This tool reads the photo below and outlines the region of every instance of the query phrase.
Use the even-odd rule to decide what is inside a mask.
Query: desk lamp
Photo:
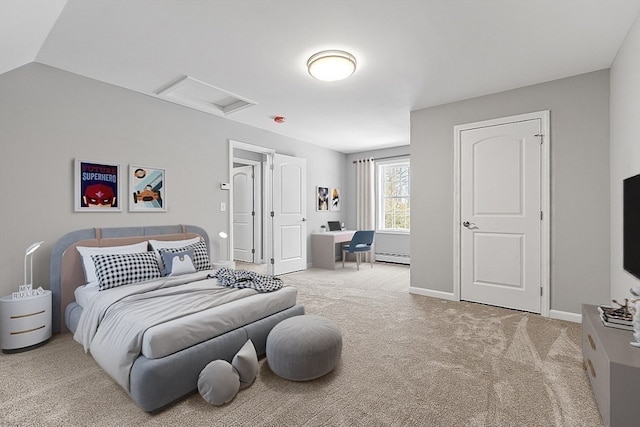
[[[32,285],[33,277],[33,257],[35,252],[45,241],[41,241],[35,243],[31,245],[26,249],[24,263],[24,284],[27,285],[29,284]],[[31,256],[30,263],[30,283],[27,282],[27,259]]]

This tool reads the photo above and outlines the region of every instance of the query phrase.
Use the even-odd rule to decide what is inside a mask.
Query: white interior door
[[[306,207],[307,203],[306,188],[306,160],[294,157],[278,154],[274,154],[273,183],[273,274],[277,275],[306,269],[307,263],[307,246]]]
[[[255,175],[253,166],[243,166],[233,168],[233,189],[234,193],[233,202],[233,259],[235,260],[253,263],[255,251],[254,244],[255,220],[254,193],[254,179]]]
[[[541,309],[541,143],[541,119],[533,119],[460,131],[460,283],[461,299],[539,313]]]

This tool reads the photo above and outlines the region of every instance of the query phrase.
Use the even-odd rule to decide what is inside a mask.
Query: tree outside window
[[[379,164],[377,169],[378,175],[378,230],[385,231],[399,231],[410,232],[410,165],[409,160],[402,160],[393,162]]]

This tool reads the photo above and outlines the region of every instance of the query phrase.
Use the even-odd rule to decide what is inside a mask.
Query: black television
[[[640,174],[624,179],[623,184],[623,263],[624,269],[640,280]]]

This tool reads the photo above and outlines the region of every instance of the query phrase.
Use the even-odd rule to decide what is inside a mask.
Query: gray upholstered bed
[[[276,324],[289,317],[304,314],[304,307],[294,302],[290,306],[246,324],[202,342],[160,358],[148,358],[141,354],[134,361],[130,371],[128,392],[134,401],[145,411],[155,411],[193,392],[197,388],[198,374],[211,360],[222,359],[230,361],[248,339],[252,340],[259,355],[265,354],[267,335]],[[53,249],[51,259],[51,287],[53,299],[53,332],[76,331],[83,308],[75,301],[74,291],[80,286],[84,285],[85,277],[81,257],[76,246],[95,247],[122,246],[149,240],[181,240],[200,236],[205,242],[209,251],[209,239],[207,233],[200,227],[185,225],[136,227],[93,229],[80,230],[69,233],[58,240]]]

